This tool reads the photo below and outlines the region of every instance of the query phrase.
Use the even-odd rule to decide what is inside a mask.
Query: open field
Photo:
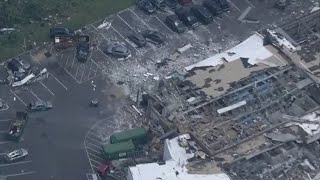
[[[76,29],[102,18],[126,8],[133,4],[133,0],[123,0],[119,1],[107,0],[93,0],[89,1],[83,0],[68,0],[70,1],[58,0],[54,1],[50,0],[31,0],[27,1],[14,0],[6,2],[0,2],[0,28],[14,28],[18,30],[10,34],[0,34],[0,62],[8,58],[21,53],[41,44],[48,41],[47,34],[50,27],[56,24],[62,23],[72,28]]]

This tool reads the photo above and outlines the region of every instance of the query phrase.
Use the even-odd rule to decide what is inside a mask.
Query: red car
[[[102,177],[107,175],[110,171],[111,165],[112,167],[111,161],[109,162],[107,162],[103,164],[101,164],[97,170],[97,173],[100,174],[98,175]]]
[[[178,0],[180,5],[183,5],[184,6],[192,4],[192,0]]]

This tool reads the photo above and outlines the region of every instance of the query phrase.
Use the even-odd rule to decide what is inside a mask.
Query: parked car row
[[[172,9],[175,9],[184,6],[188,6],[193,4],[193,1],[191,0],[138,0],[137,2],[137,6],[144,11],[149,14],[155,13],[157,9],[159,9],[164,10],[166,6]],[[227,0],[210,0],[206,3],[212,10],[212,7],[217,8],[215,11],[219,11],[219,9],[226,10],[230,9],[229,8],[229,2],[228,4]]]
[[[192,0],[138,0],[137,2],[137,6],[144,11],[149,14],[156,12],[157,9],[164,10],[166,7],[167,6],[170,8],[174,9],[178,7],[179,3],[182,6],[184,6],[192,4]]]
[[[154,44],[159,45],[163,44],[165,41],[165,36],[161,33],[157,31],[151,30],[146,30],[142,32],[137,32],[133,33],[128,36],[128,39],[135,44],[138,48],[143,47],[149,42]],[[108,55],[110,55],[117,58],[127,58],[131,56],[131,53],[129,49],[123,44],[117,43],[109,44],[109,45],[103,49],[103,52]]]
[[[190,7],[181,7],[175,10],[175,15],[170,15],[166,17],[165,23],[174,31],[178,33],[182,33],[183,32],[187,29],[186,27],[192,28],[196,28],[198,26],[200,21],[203,24],[208,24],[212,22],[213,20],[213,16],[219,15],[220,14],[225,11],[229,11],[229,5],[227,1],[225,0],[205,0],[202,5],[193,5]]]

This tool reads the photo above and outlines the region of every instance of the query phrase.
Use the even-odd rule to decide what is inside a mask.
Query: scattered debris
[[[1,30],[0,28],[0,33],[10,33],[17,30],[14,28],[2,28]]]
[[[194,46],[190,45],[192,44],[188,44],[182,47],[177,49],[177,52],[181,54]]]
[[[272,36],[270,37],[272,42],[277,46],[281,48],[285,48],[289,50],[290,52],[294,52],[296,51],[296,47],[292,45],[292,43],[290,42],[283,36],[278,33],[275,32],[275,31],[267,29],[268,35]]]
[[[245,11],[240,15],[238,19],[240,21],[244,21],[242,20],[246,18],[246,17],[252,9],[252,7],[250,6],[248,7],[247,7]]]
[[[109,22],[106,20],[105,20],[101,23],[103,24],[101,24],[96,28],[99,29],[104,29],[108,30],[111,26],[111,22]]]

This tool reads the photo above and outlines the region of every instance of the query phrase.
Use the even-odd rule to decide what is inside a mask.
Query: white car
[[[11,162],[22,158],[27,156],[28,155],[28,151],[26,149],[22,148],[20,149],[18,149],[8,153],[5,155],[5,159],[9,162]]]

